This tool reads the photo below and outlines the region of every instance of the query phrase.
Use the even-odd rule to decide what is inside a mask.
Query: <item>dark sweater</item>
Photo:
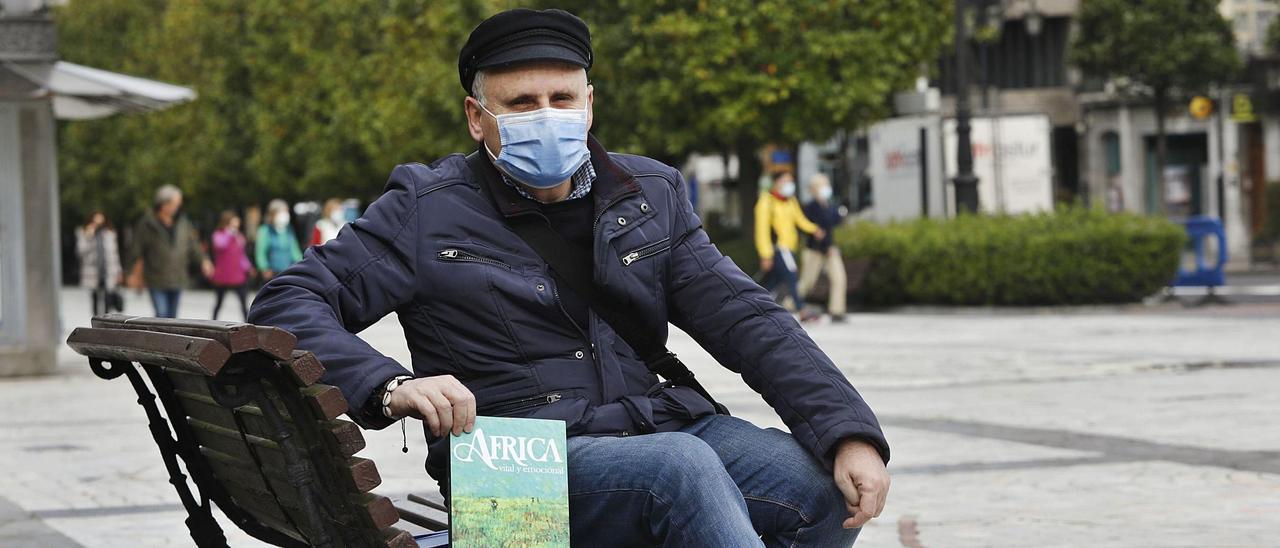
[[[593,201],[588,197],[540,205],[541,211],[547,218],[552,228],[572,245],[579,248],[588,262],[581,267],[590,272],[592,268],[591,260],[593,256]],[[581,329],[586,330],[589,325],[589,304],[564,284],[557,284],[560,301],[566,312]]]
[[[812,200],[803,205],[803,212],[806,217],[821,228],[825,233],[823,239],[818,239],[811,235],[806,238],[806,247],[825,253],[833,243],[833,230],[840,225],[843,219],[838,204],[821,205],[817,200]]]

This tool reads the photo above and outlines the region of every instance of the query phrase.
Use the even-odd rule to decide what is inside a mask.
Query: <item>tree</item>
[[[925,64],[935,61],[950,34],[951,2],[943,0],[836,0],[820,2],[716,0],[617,0],[613,2],[591,2],[583,0],[565,7],[584,18],[592,30],[597,59],[591,74],[596,90],[596,133],[613,149],[644,153],[671,161],[692,152],[737,152],[741,167],[739,184],[743,219],[750,219],[761,168],[757,152],[767,142],[791,148],[804,141],[829,139],[839,129],[857,129],[888,115],[891,92],[909,88]]]
[[[64,215],[77,219],[93,208],[104,208],[119,222],[146,212],[153,189],[164,183],[176,183],[187,193],[187,202],[196,219],[212,219],[219,209],[241,207],[279,197],[291,200],[352,196],[368,200],[378,196],[388,173],[397,162],[426,161],[474,146],[466,132],[456,71],[456,51],[476,22],[505,4],[500,2],[405,0],[84,0],[72,2],[56,11],[61,55],[65,60],[194,87],[199,97],[193,102],[156,113],[65,124],[60,131],[60,168],[64,192]]]
[[[1128,92],[1145,93],[1151,95],[1156,116],[1156,176],[1162,193],[1165,186],[1164,172],[1167,160],[1165,121],[1173,93],[1187,94],[1205,90],[1212,85],[1228,82],[1241,69],[1241,60],[1235,48],[1230,23],[1219,13],[1217,0],[1187,0],[1179,2],[1164,0],[1083,0],[1078,21],[1080,31],[1071,45],[1070,58],[1087,75],[1110,80]]]
[[[69,124],[61,131],[61,167],[68,206],[141,213],[157,185],[173,181],[185,189],[190,207],[210,218],[217,209],[261,202],[272,197],[317,199],[337,195],[372,198],[395,163],[429,159],[475,146],[466,133],[456,72],[456,53],[473,27],[489,14],[515,3],[503,0],[75,0],[57,12],[62,57],[68,60],[191,86],[200,94],[196,101],[159,113]],[[924,64],[934,60],[949,34],[950,2],[943,0],[835,0],[819,2],[720,0],[682,1],[617,0],[602,2],[572,1],[556,3],[582,16],[592,27],[598,62],[592,72],[598,100],[597,131],[611,148],[676,161],[689,152],[739,152],[745,207],[749,212],[760,168],[756,152],[767,142],[793,147],[801,141],[826,139],[839,129],[854,129],[888,114],[888,95],[909,86]]]

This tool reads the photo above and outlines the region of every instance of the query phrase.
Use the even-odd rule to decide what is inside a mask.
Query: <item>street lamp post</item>
[[[979,204],[977,188],[978,180],[973,171],[969,94],[970,59],[966,0],[956,0],[955,5],[956,95],[957,175],[953,178],[957,213],[977,213]]]

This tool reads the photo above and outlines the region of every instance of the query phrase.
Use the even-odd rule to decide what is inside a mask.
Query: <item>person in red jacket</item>
[[[340,230],[347,222],[345,210],[342,206],[341,201],[335,198],[331,198],[325,201],[322,212],[323,216],[314,223],[310,245],[321,245],[337,237]]]

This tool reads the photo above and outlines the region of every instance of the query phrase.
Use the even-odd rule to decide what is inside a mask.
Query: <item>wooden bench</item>
[[[104,380],[127,376],[137,394],[171,480],[188,514],[186,523],[197,546],[227,546],[225,535],[211,514],[211,501],[236,525],[253,537],[278,546],[403,547],[444,544],[445,519],[439,498],[410,495],[419,507],[397,509],[387,497],[369,492],[382,482],[374,462],[354,455],[366,446],[358,425],[340,418],[349,408],[339,389],[318,383],[325,369],[312,353],[295,350],[296,337],[278,328],[217,321],[145,318],[116,314],[95,316],[91,327],[74,329],[67,342],[75,351],[88,357],[92,371]],[[436,533],[416,537],[395,525],[402,520]],[[197,499],[179,465],[179,458],[199,491]]]

